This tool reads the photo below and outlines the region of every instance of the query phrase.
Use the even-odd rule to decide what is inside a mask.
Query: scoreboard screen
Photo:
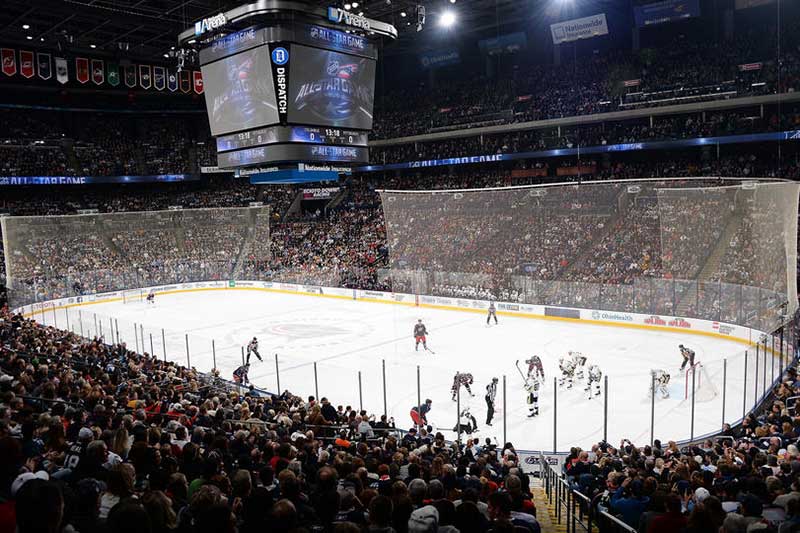
[[[368,130],[372,128],[374,95],[375,67],[375,60],[329,50],[325,50],[294,44],[291,48],[291,67],[289,81],[289,106],[288,121],[294,123]]]
[[[267,46],[262,46],[225,58],[202,67],[202,73],[206,89],[205,98],[211,133],[215,136],[236,131],[277,123],[279,119],[271,68],[268,61],[269,53]]]
[[[223,152],[279,143],[304,143],[367,147],[367,133],[362,131],[346,130],[331,128],[300,126],[271,126],[219,137],[216,139],[218,152]]]

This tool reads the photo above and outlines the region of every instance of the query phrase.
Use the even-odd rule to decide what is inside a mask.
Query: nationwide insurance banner
[[[422,52],[420,55],[420,63],[423,68],[428,69],[433,69],[441,67],[460,63],[460,55],[458,49],[451,49],[447,50]]]
[[[582,39],[586,39],[609,34],[606,17],[604,13],[600,13],[592,16],[560,22],[551,25],[551,30],[553,43],[557,45],[566,42],[570,42]]]
[[[634,17],[638,27],[642,27],[674,21],[700,16],[700,9],[699,0],[663,0],[656,2],[634,6]]]

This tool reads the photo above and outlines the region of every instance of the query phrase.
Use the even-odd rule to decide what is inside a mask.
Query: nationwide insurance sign
[[[556,23],[551,25],[551,30],[553,43],[557,45],[566,42],[570,42],[582,39],[586,39],[609,34],[605,13],[601,13],[596,15]]]

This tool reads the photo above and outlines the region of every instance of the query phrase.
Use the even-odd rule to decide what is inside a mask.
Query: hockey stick
[[[436,355],[436,352],[432,350],[426,346],[424,346],[424,350],[434,355]]]
[[[519,365],[519,360],[515,360],[515,365],[518,371],[526,384],[527,384],[528,379],[522,371]]]

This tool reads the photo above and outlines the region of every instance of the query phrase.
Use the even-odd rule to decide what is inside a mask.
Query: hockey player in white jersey
[[[528,417],[531,418],[539,415],[538,401],[540,382],[535,375],[525,381],[524,388],[527,394],[527,400],[529,411]]]
[[[577,380],[584,380],[584,370],[586,366],[587,359],[588,358],[581,353],[576,351],[568,351],[569,358],[570,358],[574,365],[574,375]]]
[[[598,365],[593,364],[588,369],[588,374],[587,385],[585,390],[588,394],[588,399],[592,399],[595,396],[599,396],[601,392],[600,383],[602,376],[602,372]]]
[[[575,368],[574,362],[571,359],[561,358],[559,360],[559,368],[562,374],[559,380],[559,387],[565,387],[570,390],[573,384],[573,380]]]
[[[663,400],[669,398],[669,392],[667,387],[670,381],[670,376],[665,370],[661,369],[654,369],[650,371],[653,381],[653,386],[655,387],[655,391],[660,393]]]

